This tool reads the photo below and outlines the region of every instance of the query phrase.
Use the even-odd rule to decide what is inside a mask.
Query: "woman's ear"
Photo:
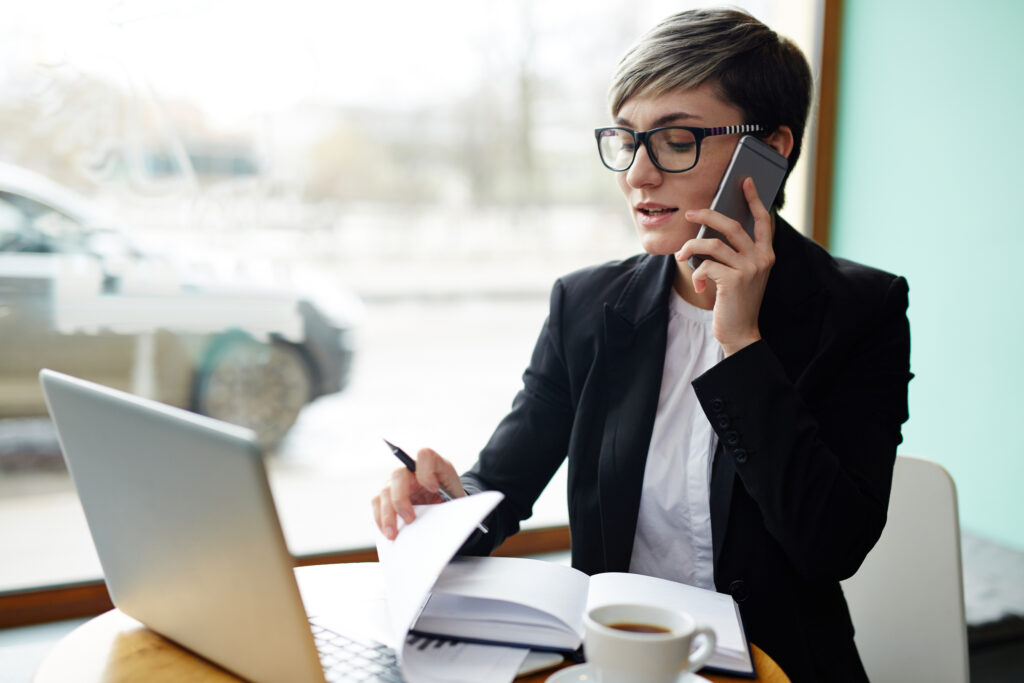
[[[782,155],[788,158],[793,150],[794,143],[794,139],[792,131],[788,126],[781,125],[767,137],[762,140],[778,151]]]

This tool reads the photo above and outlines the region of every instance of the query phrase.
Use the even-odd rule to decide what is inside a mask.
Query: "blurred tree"
[[[351,115],[343,117],[337,126],[318,139],[309,151],[305,196],[312,200],[332,199],[344,202],[375,201],[402,203],[415,203],[428,201],[437,197],[428,176],[416,171],[424,166],[424,150],[403,140],[399,130],[416,125],[412,120],[404,121],[402,126],[373,126],[359,120],[361,116]]]

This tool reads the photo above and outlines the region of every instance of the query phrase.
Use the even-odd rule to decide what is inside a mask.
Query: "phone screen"
[[[762,202],[769,210],[779,190],[788,168],[788,160],[767,144],[750,135],[745,135],[740,140],[724,175],[710,208],[739,222],[747,234],[753,237],[754,220],[742,188],[742,182],[747,177],[752,177]],[[703,224],[698,233],[697,238],[717,238],[729,243],[719,232]],[[690,267],[696,269],[707,257],[695,254],[689,260]]]

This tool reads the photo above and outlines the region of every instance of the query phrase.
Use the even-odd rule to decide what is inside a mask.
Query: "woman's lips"
[[[639,222],[646,227],[650,227],[660,225],[670,220],[671,216],[679,210],[676,208],[643,204],[636,207]]]

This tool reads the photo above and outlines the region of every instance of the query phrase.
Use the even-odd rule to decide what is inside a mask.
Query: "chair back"
[[[856,631],[855,641],[870,680],[875,683],[915,681],[943,681],[966,683],[969,678],[959,525],[955,485],[949,473],[937,463],[916,457],[897,456],[887,522],[880,539],[855,575],[842,583]]]

